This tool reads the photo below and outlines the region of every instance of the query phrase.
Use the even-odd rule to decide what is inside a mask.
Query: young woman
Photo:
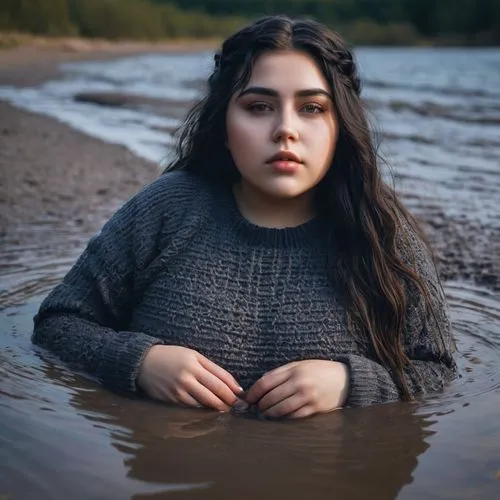
[[[339,36],[316,22],[278,17],[263,18],[226,39],[216,59],[207,94],[188,115],[177,148],[177,157],[164,174],[126,203],[96,235],[60,285],[45,299],[35,320],[33,341],[58,353],[63,360],[79,363],[111,389],[142,394],[167,402],[226,411],[242,399],[265,416],[299,418],[344,407],[413,399],[415,394],[437,390],[455,375],[450,328],[443,291],[429,250],[416,223],[381,177],[376,153],[360,96],[360,82],[353,56]]]

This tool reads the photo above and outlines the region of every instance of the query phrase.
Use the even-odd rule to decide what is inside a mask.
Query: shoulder
[[[158,178],[138,192],[135,197],[135,202],[140,205],[157,206],[166,206],[171,205],[184,207],[198,198],[205,198],[210,195],[208,186],[194,174],[182,171],[173,171],[162,174]]]
[[[445,293],[434,258],[431,247],[427,242],[425,235],[417,222],[411,215],[399,214],[399,225],[397,235],[397,242],[401,260],[416,275],[423,290],[417,286],[415,282],[406,280],[405,289],[407,300],[407,311],[405,321],[405,328],[407,332],[417,336],[422,341],[426,341],[422,336],[434,335],[447,345],[446,349],[453,349],[450,342],[451,322]]]
[[[172,220],[184,219],[191,214],[199,212],[205,212],[213,199],[213,193],[209,186],[201,179],[194,174],[182,171],[175,171],[162,174],[154,181],[138,192],[131,201],[134,205],[137,217],[141,219],[147,219],[156,218]]]
[[[123,243],[124,247],[128,246],[136,261],[135,265],[137,269],[147,269],[161,253],[174,253],[194,235],[203,224],[209,213],[213,198],[212,192],[206,183],[193,174],[181,171],[175,171],[162,174],[155,180],[143,188],[125,203],[114,215],[103,228],[102,235],[111,235],[114,242],[119,237]]]
[[[129,240],[135,241],[141,248],[149,241],[153,242],[164,232],[173,234],[183,227],[198,225],[208,211],[213,196],[207,185],[193,174],[180,171],[164,173],[151,183],[143,188],[121,206],[103,227],[100,236],[110,234],[115,236],[118,234]]]

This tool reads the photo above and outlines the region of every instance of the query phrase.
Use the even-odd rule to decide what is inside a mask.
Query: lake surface
[[[226,499],[284,498],[395,499],[500,499],[500,290],[450,272],[445,285],[453,321],[460,377],[443,393],[412,404],[399,403],[368,408],[345,410],[297,422],[275,422],[203,411],[172,408],[145,401],[131,400],[109,393],[83,374],[75,373],[30,343],[32,319],[43,296],[58,282],[71,265],[89,237],[70,225],[61,230],[60,223],[50,237],[27,249],[7,240],[1,244],[0,339],[0,498],[17,499]],[[497,245],[500,228],[500,49],[381,49],[369,48],[356,51],[365,82],[364,94],[384,139],[383,150],[393,168],[396,185],[410,207],[424,218],[442,217],[444,221],[458,221],[468,229],[462,245],[485,248],[492,266],[498,263]],[[62,79],[31,89],[0,88],[0,97],[26,109],[52,116],[101,139],[126,145],[139,155],[158,162],[168,153],[173,140],[170,132],[180,120],[174,106],[153,106],[148,99],[188,102],[195,98],[211,64],[210,53],[139,56],[112,61],[65,65]],[[139,99],[119,107],[101,106],[74,100],[82,92],[133,95]],[[53,232],[50,220],[44,226],[19,227],[19,231]]]

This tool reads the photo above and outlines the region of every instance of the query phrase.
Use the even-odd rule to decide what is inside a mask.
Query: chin
[[[291,177],[285,178],[277,179],[273,182],[267,185],[268,186],[263,186],[264,190],[269,196],[273,196],[277,198],[287,199],[299,197],[303,195],[309,191],[309,186],[306,186],[302,183],[296,181],[298,180]]]
[[[278,200],[289,200],[300,197],[308,192],[306,190],[289,187],[290,188],[282,187],[281,188],[275,187],[277,188],[265,190],[265,193],[270,197],[274,198]]]

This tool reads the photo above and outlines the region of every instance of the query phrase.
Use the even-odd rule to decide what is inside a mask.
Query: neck
[[[240,183],[233,186],[233,191],[236,202],[243,217],[252,223],[259,226],[270,228],[276,228],[295,227],[305,223],[312,219],[315,214],[313,207],[312,196],[312,192],[305,193],[299,197],[278,199],[266,195],[266,194],[254,189],[246,183]]]

